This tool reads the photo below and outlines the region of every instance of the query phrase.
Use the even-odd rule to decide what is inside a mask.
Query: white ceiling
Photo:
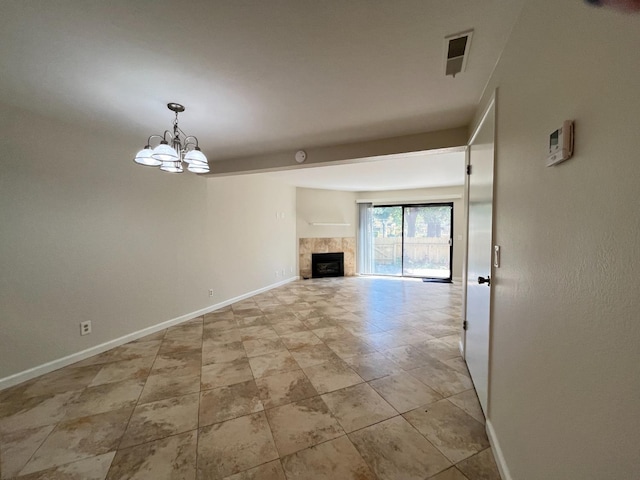
[[[263,174],[288,184],[300,187],[358,192],[458,186],[464,184],[464,175],[465,153],[460,151],[441,153],[420,152],[406,155],[395,155],[360,161],[353,163],[332,166],[301,168]]]
[[[199,137],[204,153],[213,160],[368,140],[468,125],[524,0],[267,0],[172,0],[48,1],[24,0],[3,2],[0,23],[0,99],[2,103],[114,135],[134,153],[142,146],[148,135],[169,128],[173,114],[166,109],[166,102],[180,102],[188,108],[181,116],[182,130]],[[443,76],[444,36],[471,28],[475,29],[466,71],[454,78]]]

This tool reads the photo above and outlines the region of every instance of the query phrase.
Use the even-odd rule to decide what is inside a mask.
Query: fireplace
[[[339,277],[344,276],[344,255],[343,251],[338,253],[312,253],[312,278],[333,277]]]

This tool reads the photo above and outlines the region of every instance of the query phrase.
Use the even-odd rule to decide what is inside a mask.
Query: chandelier
[[[171,173],[183,173],[183,162],[187,164],[188,171],[195,173],[209,173],[209,168],[207,159],[198,146],[198,139],[193,136],[187,136],[178,126],[178,114],[185,111],[185,106],[175,103],[170,103],[166,106],[176,114],[173,125],[173,133],[167,130],[161,135],[152,135],[148,138],[146,146],[135,155],[134,162],[140,165],[158,167],[163,171]],[[151,139],[160,139],[159,143],[155,148],[151,148]]]

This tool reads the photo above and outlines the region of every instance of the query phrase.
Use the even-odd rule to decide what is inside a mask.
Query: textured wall
[[[494,272],[489,417],[513,479],[636,479],[640,470],[640,347],[638,276],[640,269],[640,174],[638,169],[640,101],[640,17],[590,7],[579,1],[536,0],[527,2],[483,100],[483,105],[497,86],[497,154],[495,192],[495,243],[502,245],[502,266]],[[553,168],[544,167],[548,137],[566,119],[576,120],[575,158]]]
[[[191,174],[171,175],[135,165],[131,160],[140,144],[124,138],[119,141],[21,111],[11,108],[12,116],[0,115],[0,126],[4,134],[0,156],[0,379],[277,282],[295,275],[295,189],[266,178],[236,178],[208,179]],[[92,335],[79,336],[79,322],[92,320]],[[286,214],[275,222],[275,212]],[[208,289],[214,289],[214,296],[209,298]]]

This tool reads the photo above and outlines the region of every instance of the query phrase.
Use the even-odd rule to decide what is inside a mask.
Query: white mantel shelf
[[[352,224],[348,223],[338,223],[318,222],[309,222],[309,225],[316,226],[349,226]]]

